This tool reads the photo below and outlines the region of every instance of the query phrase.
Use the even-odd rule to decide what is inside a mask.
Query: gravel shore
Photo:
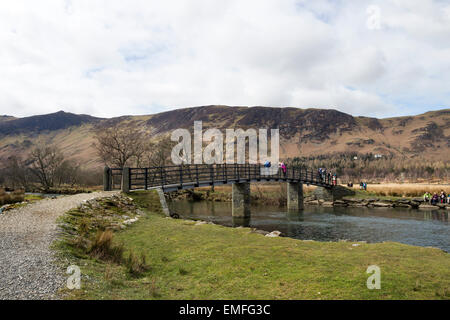
[[[88,194],[80,194],[69,196],[63,196],[56,199],[47,199],[0,214],[0,300],[9,299],[57,299],[56,291],[65,284],[66,276],[54,262],[55,257],[49,247],[55,238],[57,233],[56,218],[71,209],[77,207],[82,201],[102,197],[110,196],[117,192],[97,192]]]

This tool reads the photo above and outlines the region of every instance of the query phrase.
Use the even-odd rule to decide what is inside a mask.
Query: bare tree
[[[77,163],[71,160],[64,160],[58,168],[56,172],[56,179],[59,187],[60,185],[66,184],[70,186],[71,187],[73,187],[80,182],[80,165]]]
[[[146,149],[145,146],[146,145],[145,136],[141,131],[133,127],[121,127],[117,124],[110,128],[98,130],[95,137],[97,141],[94,144],[98,154],[105,164],[111,166],[115,166],[122,168],[133,160],[136,162],[140,162]]]
[[[47,190],[53,187],[55,183],[57,175],[58,170],[64,160],[64,157],[59,149],[55,147],[50,146],[46,146],[41,144],[32,151],[30,156],[32,161],[31,166],[31,171],[37,178],[44,189]]]
[[[164,137],[159,141],[154,143],[150,143],[147,148],[145,155],[146,164],[150,167],[157,167],[169,165],[173,164],[170,159],[171,159],[171,155],[172,149],[175,144],[169,137]]]
[[[30,171],[28,167],[25,162],[20,157],[16,156],[12,156],[7,160],[5,174],[7,182],[13,188],[19,187],[27,190],[31,182]]]

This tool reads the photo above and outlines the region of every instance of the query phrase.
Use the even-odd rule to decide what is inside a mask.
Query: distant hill
[[[15,117],[6,115],[0,115],[0,122],[2,122],[16,119]]]
[[[336,110],[262,107],[232,107],[215,105],[181,109],[145,116],[126,116],[109,119],[94,118],[88,115],[79,115],[63,112],[23,118],[0,117],[0,163],[13,154],[26,155],[39,140],[59,146],[69,158],[77,159],[89,168],[101,166],[91,145],[94,140],[94,130],[117,123],[123,126],[131,126],[139,128],[148,133],[150,138],[157,138],[168,133],[177,128],[192,128],[194,120],[202,120],[204,129],[214,127],[219,129],[234,128],[280,128],[281,157],[323,155],[339,152],[369,153],[407,157],[420,157],[431,160],[450,161],[450,109],[428,112],[421,115],[381,119],[365,117],[356,117]]]
[[[78,115],[61,111],[51,114],[9,119],[12,117],[5,116],[4,120],[0,122],[0,135],[15,135],[20,134],[41,133],[45,131],[53,131],[63,129],[74,126],[78,126],[87,123],[92,123],[100,121],[101,119],[86,115]]]

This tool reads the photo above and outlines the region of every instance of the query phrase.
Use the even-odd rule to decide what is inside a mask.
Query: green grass
[[[438,249],[416,247],[397,243],[361,244],[355,247],[352,242],[326,242],[304,241],[287,238],[269,238],[252,232],[247,228],[231,228],[208,224],[198,225],[191,221],[169,219],[161,215],[156,193],[145,193],[134,193],[130,196],[148,212],[147,216],[125,230],[116,232],[114,242],[123,244],[125,249],[144,256],[150,268],[138,277],[131,276],[123,265],[99,261],[84,255],[77,256],[72,248],[63,242],[58,245],[67,263],[80,265],[82,274],[82,290],[64,291],[68,299],[450,299],[450,255]],[[366,286],[368,265],[378,265],[381,269],[381,290],[368,290]]]
[[[355,195],[351,196],[347,196],[343,198],[345,199],[352,198],[361,199],[376,198],[382,200],[394,200],[405,199],[404,197],[396,196],[388,196],[380,195],[375,192],[371,191],[357,190],[353,189],[354,192],[355,190]]]
[[[36,201],[44,199],[45,198],[41,195],[27,194],[25,194],[25,201]]]

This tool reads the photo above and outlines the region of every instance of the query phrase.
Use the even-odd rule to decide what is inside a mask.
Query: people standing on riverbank
[[[423,196],[424,200],[424,202],[430,203],[432,196],[430,192],[425,192]]]
[[[434,193],[431,199],[431,203],[432,205],[436,205],[439,201],[439,197],[437,193]]]
[[[447,196],[444,191],[445,190],[441,190],[440,197],[440,203],[445,204],[447,199]]]

